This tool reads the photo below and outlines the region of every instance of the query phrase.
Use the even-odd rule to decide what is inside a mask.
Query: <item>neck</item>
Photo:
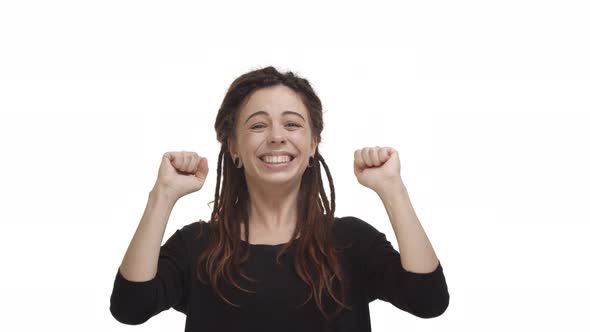
[[[248,183],[249,201],[249,225],[265,232],[280,232],[293,230],[296,224],[297,212],[297,202],[298,194],[301,182],[297,182],[281,184],[266,184],[264,185]]]

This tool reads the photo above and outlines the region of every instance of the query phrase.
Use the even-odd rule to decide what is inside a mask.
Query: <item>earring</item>
[[[236,156],[234,160],[233,159],[234,165],[237,167],[235,168],[240,168],[242,165],[240,158]]]
[[[307,167],[310,168],[311,168],[313,163],[314,157],[312,156],[310,156],[309,162]]]

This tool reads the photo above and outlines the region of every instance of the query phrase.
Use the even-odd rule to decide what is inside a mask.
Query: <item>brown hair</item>
[[[249,233],[248,192],[243,169],[235,167],[228,148],[228,140],[234,140],[236,136],[236,125],[240,107],[257,89],[279,85],[283,85],[290,88],[298,94],[309,113],[312,136],[316,138],[319,145],[323,128],[322,103],[307,80],[296,75],[290,71],[282,73],[271,66],[254,70],[240,76],[232,82],[219,109],[215,123],[217,138],[221,145],[218,161],[214,205],[210,222],[210,235],[208,245],[198,258],[197,274],[200,281],[209,284],[201,275],[206,274],[215,292],[226,302],[234,306],[239,306],[232,303],[221,294],[219,278],[231,282],[234,287],[246,292],[254,292],[240,287],[235,281],[232,272],[236,272],[248,280],[253,280],[244,275],[238,266],[247,259],[250,247],[248,242],[245,256],[239,259],[241,236],[240,223],[244,223],[246,240]],[[317,148],[312,163],[303,174],[297,202],[297,214],[298,218],[294,234],[289,241],[282,246],[275,260],[280,264],[279,258],[293,244],[295,249],[294,261],[296,273],[307,285],[311,290],[307,299],[302,305],[308,302],[312,294],[319,309],[328,321],[344,308],[351,309],[345,303],[346,285],[337,255],[338,250],[333,235],[335,197],[333,181],[329,169]],[[328,295],[340,305],[331,317],[326,312],[322,304],[322,293]],[[331,202],[329,203],[322,182],[320,164],[325,168],[331,191]],[[300,234],[299,243],[294,244],[295,234]],[[333,288],[339,288],[339,299]],[[220,181],[223,170],[223,180],[220,192]],[[336,278],[338,285],[333,283]]]

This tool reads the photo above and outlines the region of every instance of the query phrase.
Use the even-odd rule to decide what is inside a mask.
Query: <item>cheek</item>
[[[308,149],[312,142],[311,137],[310,137],[304,133],[300,134],[296,134],[291,137],[293,143],[297,145],[300,149]]]
[[[241,137],[242,141],[242,144],[245,144],[251,146],[256,146],[265,141],[265,136],[259,133],[247,133]]]

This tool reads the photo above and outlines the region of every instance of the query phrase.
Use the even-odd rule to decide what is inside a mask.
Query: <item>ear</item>
[[[312,138],[311,148],[313,152],[314,157],[317,151],[317,147],[318,143],[317,144],[317,139],[314,135]]]
[[[235,149],[233,141],[231,137],[228,137],[227,141],[228,145],[228,149],[230,153],[230,157],[233,159],[234,158],[234,154],[236,150]]]

